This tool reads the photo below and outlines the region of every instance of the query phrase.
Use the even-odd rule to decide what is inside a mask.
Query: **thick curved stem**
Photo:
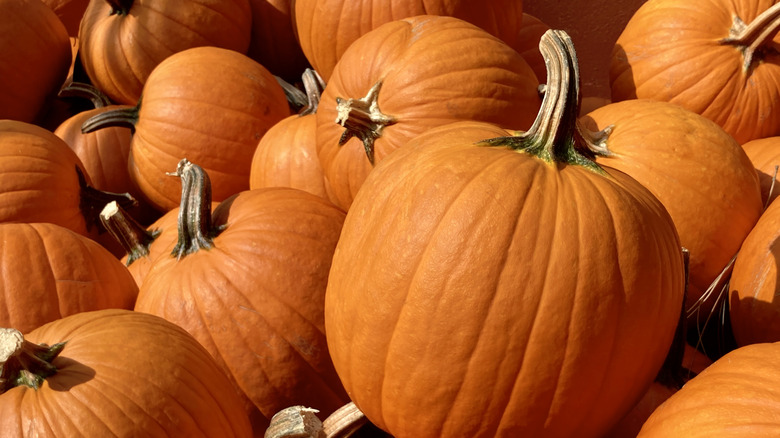
[[[479,143],[491,146],[504,146],[531,154],[551,164],[562,163],[581,166],[598,173],[603,173],[603,169],[579,151],[590,151],[587,143],[598,137],[594,134],[586,134],[578,125],[577,117],[579,112],[580,82],[578,63],[573,44],[568,34],[564,31],[551,29],[542,36],[539,47],[547,65],[548,77],[540,110],[529,131],[517,133],[513,136],[489,139]]]
[[[138,121],[141,102],[139,101],[135,107],[125,108],[118,108],[96,114],[85,121],[81,127],[81,132],[86,134],[103,128],[112,127],[125,127],[130,129],[133,134],[135,131],[135,126]]]
[[[160,230],[147,230],[131,216],[115,201],[110,201],[103,209],[100,213],[100,219],[103,226],[120,244],[127,254],[126,264],[128,266],[138,259],[149,255],[149,247],[160,233]]]
[[[732,45],[740,47],[743,53],[743,72],[749,72],[755,59],[761,57],[762,53],[762,48],[767,42],[771,42],[773,38],[780,29],[780,3],[777,3],[763,12],[749,24],[745,24],[740,17],[735,16],[729,36],[721,40],[720,43]]]
[[[301,115],[316,114],[322,93],[326,85],[324,81],[316,71],[310,68],[307,68],[302,75],[302,80],[304,88],[306,94],[307,104],[299,114]]]
[[[94,108],[102,108],[111,105],[110,98],[101,91],[92,85],[87,83],[75,82],[70,82],[70,83],[62,87],[58,93],[58,97],[63,98],[80,98],[90,100]]]
[[[0,328],[0,395],[15,386],[27,386],[34,389],[39,389],[45,378],[56,373],[56,368],[51,362],[58,356],[65,346],[65,342],[58,343],[51,346],[34,344],[24,339],[22,333],[15,329],[5,328]]]
[[[178,259],[203,249],[207,250],[213,247],[213,239],[220,230],[212,230],[211,213],[211,187],[210,180],[206,172],[199,166],[190,162],[185,158],[179,162],[176,171],[167,175],[180,177],[182,182],[182,195],[178,218],[178,241],[171,254]]]

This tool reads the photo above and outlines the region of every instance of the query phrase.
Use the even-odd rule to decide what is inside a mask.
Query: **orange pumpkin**
[[[45,223],[0,223],[0,236],[4,249],[0,256],[0,326],[16,328],[21,331],[27,332],[44,324],[66,316],[81,312],[109,308],[133,309],[138,288],[126,268],[102,246],[90,239],[58,225]]]
[[[3,24],[0,28],[0,104],[0,119],[10,119],[33,123],[44,113],[48,104],[56,95],[66,78],[71,64],[71,46],[65,27],[52,10],[39,0],[0,0],[0,14]]]
[[[198,47],[180,52],[166,59],[151,74],[145,86],[142,101],[131,110],[105,112],[89,120],[82,128],[87,132],[116,123],[132,127],[134,131],[128,164],[132,180],[139,187],[145,199],[162,213],[179,206],[182,191],[176,179],[167,174],[183,158],[197,162],[212,176],[214,201],[219,201],[248,188],[252,157],[259,141],[269,128],[291,114],[283,89],[270,72],[261,65],[244,55],[234,51],[215,47]]]
[[[253,155],[249,178],[249,189],[278,186],[297,188],[327,199],[327,194],[323,172],[317,153],[316,132],[316,114],[321,92],[325,85],[314,70],[308,69],[303,74],[303,82],[309,102],[299,114],[291,115],[272,126],[261,139]]]
[[[4,435],[16,437],[138,436],[149,437],[252,437],[250,425],[228,380],[201,345],[181,328],[159,317],[128,310],[103,310],[82,313],[57,320],[23,335],[18,330],[0,329],[0,429]]]
[[[757,343],[780,341],[780,304],[777,299],[780,288],[777,265],[780,254],[778,244],[780,240],[780,203],[772,201],[744,241],[736,258],[729,282],[730,319],[735,339],[739,346]]]
[[[740,145],[718,125],[700,115],[670,103],[644,99],[617,102],[603,106],[585,115],[581,120],[585,128],[595,131],[608,129],[610,134],[599,142],[607,151],[596,158],[598,163],[623,171],[650,189],[664,205],[674,220],[683,246],[690,251],[690,281],[686,303],[686,310],[703,322],[715,306],[717,296],[708,292],[710,286],[727,266],[760,216],[763,208],[758,177],[752,164]]]
[[[780,385],[780,380],[776,371],[780,365],[780,343],[764,343],[742,347],[728,353],[710,365],[657,408],[643,425],[638,438],[732,437],[736,438],[777,436],[780,429],[778,424],[780,396],[777,390]]]
[[[396,0],[390,8],[384,1],[370,0],[294,0],[293,20],[300,45],[311,66],[320,73],[325,80],[329,82],[336,64],[352,43],[368,32],[387,23],[420,15],[450,16],[467,21],[500,38],[512,47],[519,47],[516,43],[519,37],[517,30],[522,26],[522,0],[506,0],[483,2],[475,2],[466,0],[442,1]]]
[[[317,113],[317,149],[331,200],[346,210],[373,166],[414,137],[432,127],[460,120],[475,120],[522,128],[529,127],[539,106],[538,80],[526,61],[512,48],[483,30],[463,20],[445,16],[418,16],[387,23],[367,33],[354,42],[341,58],[323,93]]]
[[[331,260],[345,213],[326,200],[306,192],[290,188],[271,188],[244,191],[220,203],[211,215],[208,176],[199,166],[183,160],[176,173],[182,179],[182,201],[179,218],[179,239],[171,256],[158,258],[147,274],[140,288],[136,310],[161,316],[183,327],[206,347],[230,377],[237,392],[242,395],[256,431],[266,428],[272,415],[284,407],[298,405],[314,406],[326,416],[349,401],[332,367],[325,339],[323,323],[323,301]]]
[[[579,80],[571,40],[561,31],[546,32],[540,45],[550,72],[541,112],[529,131],[521,134],[485,123],[464,121],[430,129],[378,164],[357,195],[347,216],[333,260],[325,300],[325,327],[332,359],[349,396],[369,420],[395,437],[435,437],[602,436],[650,386],[667,353],[679,318],[684,290],[684,268],[680,242],[669,213],[648,190],[622,172],[601,168],[580,154],[571,145],[582,141],[575,126]]]
[[[249,45],[252,17],[249,0],[191,0],[184,2],[170,2],[166,0],[96,0],[90,2],[85,12],[79,29],[80,55],[85,70],[94,85],[109,96],[117,104],[135,105],[140,97],[145,82],[152,71],[163,60],[176,53],[193,47],[210,46],[219,47],[245,53]]]
[[[116,200],[129,208],[136,201],[131,197],[101,192],[91,187],[89,179],[77,155],[56,135],[38,126],[18,121],[0,120],[0,222],[43,222],[57,224],[84,235],[92,235],[97,232],[98,213],[108,200]]]
[[[780,185],[776,182],[777,175],[780,170],[777,169],[780,164],[780,136],[774,136],[752,140],[742,144],[742,148],[750,159],[758,174],[761,188],[761,192],[763,204],[767,207],[780,193]]]
[[[751,1],[711,0],[692,3],[682,0],[649,0],[638,9],[626,25],[614,47],[609,73],[612,101],[632,99],[652,99],[674,103],[714,121],[741,144],[751,140],[780,134],[780,80],[780,54],[777,50],[780,6],[775,0],[759,0]]]

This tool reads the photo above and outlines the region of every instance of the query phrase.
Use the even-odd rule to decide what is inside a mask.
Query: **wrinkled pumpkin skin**
[[[23,386],[15,387],[0,395],[0,429],[5,436],[54,438],[115,436],[122,437],[140,436],[153,438],[182,437],[251,437],[251,429],[239,401],[226,378],[203,347],[182,329],[156,316],[125,310],[103,310],[82,313],[51,322],[25,335],[25,340],[38,344],[52,345],[59,342],[67,341],[62,353],[52,362],[57,369],[56,374],[47,378],[38,390]]]
[[[680,314],[684,285],[682,252],[671,218],[656,198],[626,174],[608,169],[605,176],[575,165],[553,165],[509,148],[476,146],[477,141],[511,134],[492,125],[464,122],[428,130],[379,164],[369,176],[348,213],[333,260],[325,303],[325,325],[331,357],[350,397],[373,423],[397,437],[435,437],[602,436],[648,388],[666,355]]]

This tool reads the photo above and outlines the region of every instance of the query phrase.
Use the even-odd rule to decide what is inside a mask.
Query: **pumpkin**
[[[446,1],[434,1],[402,0],[394,2],[390,9],[385,2],[374,0],[294,0],[293,18],[299,43],[310,64],[329,83],[336,64],[352,43],[368,32],[387,23],[420,15],[449,16],[465,20],[500,38],[512,47],[518,47],[521,43],[515,43],[519,38],[518,31],[523,20],[522,9],[523,2],[518,0],[503,0],[478,3],[466,0]]]
[[[550,73],[539,116],[527,132],[509,131],[484,122],[464,121],[429,129],[379,163],[366,180],[347,215],[333,259],[325,299],[325,329],[332,359],[349,396],[370,421],[395,437],[435,437],[602,436],[650,386],[667,353],[679,319],[684,290],[683,255],[673,221],[660,202],[647,189],[622,172],[600,167],[577,152],[573,145],[582,141],[575,126],[579,81],[573,44],[564,31],[545,32],[540,45]]]
[[[57,320],[25,334],[15,329],[0,329],[0,427],[4,435],[18,437],[134,436],[155,437],[251,437],[251,431],[248,420],[227,379],[205,349],[184,330],[161,318],[129,310],[114,309],[80,313]]]
[[[679,0],[648,0],[636,11],[617,40],[612,53],[609,72],[612,101],[644,98],[670,102],[702,115],[721,126],[741,144],[751,140],[780,134],[780,82],[776,79],[780,73],[780,55],[776,49],[780,12],[780,5],[773,0],[759,0],[747,2],[735,2],[728,0],[711,0],[693,3]]]
[[[750,159],[758,174],[761,190],[763,205],[768,206],[780,193],[780,185],[777,185],[776,180],[778,171],[777,167],[780,166],[780,136],[769,137],[752,140],[741,145],[743,149]]]
[[[325,85],[314,70],[307,69],[302,76],[308,100],[306,107],[299,114],[291,115],[272,126],[260,140],[252,158],[249,179],[249,189],[278,186],[297,188],[327,199],[324,176],[317,153],[316,132],[316,114],[321,92]]]
[[[250,189],[223,201],[210,213],[209,176],[202,168],[183,159],[175,174],[182,180],[182,202],[179,212],[179,239],[170,256],[157,258],[141,285],[135,309],[163,317],[183,327],[204,345],[230,377],[237,392],[242,395],[256,432],[266,428],[272,415],[282,408],[299,404],[314,406],[326,415],[349,401],[332,366],[325,339],[323,323],[323,301],[331,260],[345,214],[328,201],[304,191],[291,188]]]
[[[288,80],[298,80],[303,72],[310,66],[298,42],[292,15],[294,0],[249,0],[252,12],[252,29],[250,42],[247,52],[248,56],[264,66],[276,75]]]
[[[731,351],[710,365],[657,408],[643,425],[638,437],[643,438],[661,437],[665,438],[716,437],[758,437],[777,436],[780,431],[778,423],[778,408],[780,397],[777,389],[780,384],[776,371],[780,363],[780,343],[764,343],[745,346]]]
[[[3,243],[3,251],[0,255],[0,300],[0,327],[14,327],[23,332],[27,332],[53,320],[80,312],[108,308],[133,309],[138,288],[126,268],[102,246],[90,239],[58,225],[46,223],[0,223],[0,239]]]
[[[192,0],[172,3],[165,0],[92,0],[84,13],[79,30],[80,54],[84,68],[92,83],[118,104],[135,105],[140,97],[145,82],[152,71],[163,60],[176,53],[194,47],[213,46],[245,53],[249,45],[252,18],[249,0]]]
[[[755,226],[746,237],[736,258],[729,282],[729,298],[730,302],[729,313],[732,329],[737,345],[742,346],[755,343],[772,342],[780,342],[780,307],[776,298],[780,289],[780,285],[777,280],[778,276],[777,259],[779,255],[777,243],[780,238],[780,203],[773,201],[763,213]]]
[[[70,37],[77,37],[80,23],[88,5],[91,1],[87,0],[42,0],[46,5],[54,11],[56,15],[63,23]]]
[[[35,122],[45,111],[47,105],[56,95],[66,78],[71,64],[71,49],[67,31],[54,12],[39,0],[0,0],[0,14],[4,23],[0,30],[0,110],[0,119],[11,119],[31,123]]]
[[[539,108],[538,81],[525,60],[513,49],[485,31],[463,20],[445,16],[417,16],[387,23],[367,33],[354,42],[341,58],[323,92],[317,114],[317,150],[326,180],[330,200],[346,210],[373,166],[404,145],[408,140],[432,127],[460,120],[476,120],[527,129]]]
[[[213,184],[213,200],[219,201],[248,188],[252,157],[259,141],[269,128],[290,114],[286,97],[280,85],[268,70],[246,56],[235,51],[214,47],[197,47],[177,53],[166,59],[150,75],[144,89],[142,102],[129,110],[107,111],[88,120],[81,128],[86,132],[117,124],[130,127],[134,130],[128,163],[131,178],[151,205],[163,213],[176,207],[180,204],[181,190],[176,178],[166,175],[184,157],[199,163],[211,176]]]
[[[129,208],[136,202],[132,197],[99,191],[93,188],[77,155],[56,135],[38,126],[18,121],[0,120],[0,222],[43,222],[57,224],[81,234],[91,236],[98,232],[98,214],[107,201],[116,200]]]
[[[685,306],[690,316],[703,324],[717,304],[717,295],[710,292],[710,288],[727,266],[758,219],[763,209],[758,178],[754,168],[744,151],[734,139],[715,123],[698,114],[667,102],[640,99],[617,102],[605,105],[585,115],[580,121],[585,129],[593,131],[608,130],[610,135],[600,140],[600,146],[607,150],[596,157],[596,162],[625,172],[651,190],[664,205],[674,220],[683,246],[690,251],[690,282]]]

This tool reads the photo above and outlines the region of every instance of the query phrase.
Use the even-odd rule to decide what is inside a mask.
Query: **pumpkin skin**
[[[220,203],[213,213],[211,230],[223,229],[213,240],[213,247],[194,251],[179,257],[159,257],[147,274],[140,288],[135,310],[160,315],[184,328],[203,344],[229,376],[237,392],[242,395],[256,433],[266,428],[272,415],[286,407],[299,404],[314,406],[325,416],[347,403],[348,399],[335,373],[328,353],[323,324],[323,300],[332,256],[345,214],[328,201],[303,191],[290,188],[270,188],[245,191]]]
[[[780,203],[772,201],[744,241],[735,261],[729,284],[730,307],[729,311],[732,328],[737,345],[744,346],[749,344],[780,341],[780,310],[776,298],[780,287],[777,280],[778,239],[780,239]]]
[[[674,226],[666,210],[650,192],[625,174],[605,168],[606,176],[575,165],[551,164],[512,149],[474,145],[481,140],[511,134],[490,124],[460,122],[428,130],[382,161],[368,177],[349,210],[333,260],[325,301],[325,325],[331,357],[348,394],[371,422],[396,437],[602,436],[631,406],[651,384],[667,352],[680,314],[684,286],[682,254]]]
[[[181,195],[181,186],[177,179],[167,175],[183,157],[200,164],[210,175],[213,187],[213,199],[218,202],[248,188],[252,157],[259,141],[269,128],[291,114],[283,89],[267,69],[244,55],[234,51],[213,47],[199,47],[180,52],[164,60],[150,76],[144,88],[143,100],[138,110],[128,163],[131,177],[149,203],[163,213],[179,206]]]
[[[329,83],[336,64],[352,43],[365,34],[382,25],[394,21],[421,15],[451,16],[467,21],[498,37],[514,48],[518,47],[518,31],[523,21],[522,6],[523,2],[518,0],[505,0],[485,2],[480,3],[466,0],[437,1],[403,0],[394,2],[390,9],[384,1],[372,0],[294,0],[293,18],[300,46],[311,65]]]
[[[160,437],[251,437],[251,428],[238,400],[226,378],[203,347],[182,329],[159,317],[128,310],[105,310],[82,313],[54,321],[25,335],[26,341],[50,344],[67,341],[60,355],[52,361],[58,372],[47,378],[38,391],[22,386],[13,388],[0,395],[0,427],[7,436],[23,437],[129,436]]]
[[[536,75],[540,83],[546,81],[547,73],[544,59],[539,50],[539,41],[541,37],[550,27],[540,19],[528,13],[523,13],[522,24],[519,30],[518,43],[515,48],[527,62]]]
[[[763,205],[768,206],[780,193],[780,186],[776,182],[774,188],[771,187],[775,178],[775,167],[780,165],[780,136],[770,137],[752,140],[741,145],[743,149],[750,159],[757,171],[759,178]]]
[[[103,247],[89,238],[57,225],[45,223],[0,223],[0,238],[3,243],[4,250],[0,255],[0,271],[4,274],[0,278],[0,326],[16,328],[21,331],[27,332],[48,322],[80,312],[110,308],[133,309],[138,291],[138,287],[125,267]]]
[[[529,127],[539,109],[538,80],[528,64],[515,50],[483,30],[465,21],[445,16],[417,16],[384,24],[356,40],[342,56],[324,90],[317,113],[317,150],[326,180],[330,199],[337,205],[347,210],[366,177],[376,164],[411,139],[432,127],[460,120],[484,121],[517,129]],[[372,133],[354,133],[354,129],[363,129],[356,109],[350,112],[343,125],[336,121],[342,113],[339,103],[370,96],[379,83],[381,87],[369,102],[376,102],[379,111],[393,120],[375,131],[378,136],[372,140],[373,162],[367,158],[366,147],[361,137]]]
[[[780,431],[778,423],[778,404],[780,396],[777,389],[780,385],[776,371],[780,365],[780,343],[764,343],[745,346],[731,351],[706,368],[655,410],[643,426],[638,437],[643,438],[661,437],[666,438],[687,437],[758,437],[777,436]]]
[[[118,104],[135,105],[140,97],[145,81],[158,64],[173,54],[194,47],[213,46],[245,53],[249,45],[251,30],[251,10],[248,0],[192,0],[172,3],[165,0],[98,0],[90,2],[84,14],[79,31],[80,51],[83,66],[92,83]],[[118,12],[113,13],[115,6]]]
[[[763,208],[757,174],[748,157],[736,141],[717,125],[704,117],[673,104],[645,99],[617,102],[605,105],[589,113],[580,120],[586,128],[596,131],[613,126],[605,145],[613,155],[596,157],[596,162],[625,172],[650,189],[664,205],[674,220],[683,246],[690,251],[689,285],[686,306],[687,311],[697,310],[703,321],[715,303],[714,296],[707,297],[705,292],[739,250],[740,246],[760,216]]]
[[[31,123],[36,122],[62,85],[67,76],[71,61],[70,41],[65,27],[52,10],[38,0],[0,0],[0,14],[3,18],[3,25],[0,29],[0,102],[0,119],[10,119]]]
[[[674,103],[712,120],[722,127],[741,144],[751,140],[780,134],[780,85],[777,80],[780,70],[780,55],[777,50],[778,36],[772,36],[760,46],[749,68],[745,68],[745,50],[741,46],[720,43],[722,39],[730,37],[736,16],[747,24],[775,4],[774,0],[739,1],[723,0],[708,0],[691,3],[678,0],[651,0],[644,3],[629,20],[614,47],[609,71],[612,101],[646,98]]]
[[[57,224],[84,235],[88,234],[87,223],[80,207],[80,190],[76,168],[84,170],[76,154],[58,137],[49,131],[31,124],[8,120],[0,120],[0,222],[44,222]]]

